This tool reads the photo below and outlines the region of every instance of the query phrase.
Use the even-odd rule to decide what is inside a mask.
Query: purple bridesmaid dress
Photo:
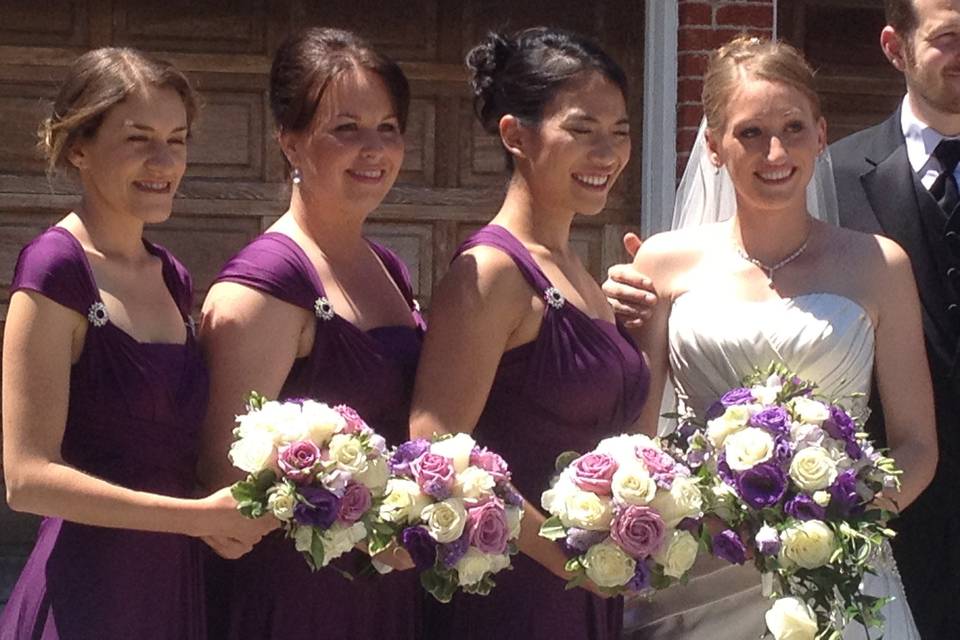
[[[90,322],[81,356],[71,369],[68,413],[61,450],[65,462],[92,475],[132,489],[179,497],[190,497],[194,488],[200,426],[206,407],[208,383],[205,366],[192,333],[190,278],[183,266],[164,249],[144,241],[146,249],[163,261],[163,278],[189,329],[185,344],[141,343],[107,320],[93,274],[81,245],[67,230],[54,226],[22,249],[11,289],[33,291],[82,314]],[[177,640],[206,638],[200,542],[186,536],[82,525],[57,518],[45,518],[36,544],[0,618],[1,640],[127,640],[135,638]]]
[[[424,326],[415,303],[407,270],[397,256],[382,246],[370,244],[412,309],[410,326],[386,326],[364,331],[340,317],[331,307],[313,264],[293,240],[280,233],[265,233],[239,252],[222,270],[217,281],[237,282],[316,314],[314,346],[308,357],[296,359],[280,393],[280,399],[310,398],[333,405],[346,404],[352,407],[393,446],[407,439],[411,395]],[[396,572],[383,576],[363,576],[350,581],[330,566],[313,573],[290,541],[278,531],[265,538],[246,556],[232,563],[227,589],[229,638],[246,640],[335,638],[340,639],[395,639],[420,637],[422,598],[417,576],[414,571]],[[365,555],[355,550],[333,562],[339,568],[355,574],[366,562]]]
[[[494,247],[510,256],[527,281],[548,302],[539,333],[534,341],[512,348],[502,355],[486,405],[472,434],[479,443],[500,453],[510,466],[515,487],[536,506],[542,492],[549,487],[556,457],[564,451],[589,452],[602,438],[627,431],[638,417],[649,390],[649,373],[642,353],[620,325],[592,318],[565,300],[549,281],[525,247],[503,227],[491,225],[478,230],[458,250],[457,255],[478,244]],[[619,640],[622,624],[622,598],[600,599],[582,589],[564,590],[564,582],[522,553],[513,557],[514,571],[503,571],[494,578],[497,585],[488,597],[458,593],[449,605],[429,601],[425,624],[428,638],[548,640],[566,639]]]

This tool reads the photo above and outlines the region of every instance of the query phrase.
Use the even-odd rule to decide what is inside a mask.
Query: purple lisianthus
[[[713,536],[712,541],[713,555],[734,564],[741,565],[745,563],[746,559],[746,548],[738,535],[732,529],[727,529]]]
[[[720,417],[724,414],[726,407],[719,399],[709,406],[704,416],[704,421],[709,421]]]
[[[840,407],[833,405],[829,407],[829,418],[823,422],[822,427],[832,438],[839,440],[845,443],[845,451],[848,456],[855,460],[859,460],[863,454],[861,448],[857,442],[856,437],[857,426],[853,419]]]
[[[356,434],[370,430],[366,423],[354,409],[346,405],[337,405],[332,409],[343,417],[346,423],[343,433],[350,434]]]
[[[340,500],[335,494],[323,487],[311,487],[307,486],[298,489],[305,502],[298,502],[294,508],[294,518],[297,523],[315,527],[325,530],[329,528],[336,520],[339,512]]]
[[[829,489],[831,500],[829,506],[830,511],[841,518],[845,518],[862,513],[865,508],[856,488],[856,476],[854,470],[845,470],[839,474]]]
[[[727,392],[721,397],[720,402],[724,407],[747,404],[755,402],[755,398],[751,389],[747,388],[736,388]]]
[[[645,561],[638,561],[636,564],[636,569],[634,575],[626,585],[626,588],[634,592],[641,592],[650,586],[651,570]]]
[[[809,495],[799,493],[786,501],[784,508],[785,513],[790,516],[802,521],[813,520],[823,520],[826,514],[825,509],[814,501]]]
[[[401,544],[411,557],[417,569],[421,571],[432,568],[436,562],[437,552],[437,543],[430,535],[427,529],[422,526],[408,527],[402,531],[400,539]]]
[[[601,542],[608,536],[607,532],[603,531],[596,531],[581,529],[576,527],[567,528],[567,536],[565,540],[566,546],[575,553],[584,553],[592,546]]]
[[[523,507],[524,500],[521,494],[508,485],[505,485],[502,491],[496,493],[503,499],[506,504],[517,507]]]
[[[454,567],[460,559],[465,555],[470,545],[470,542],[466,533],[458,539],[450,543],[438,545],[438,552],[440,560],[445,567]]]
[[[789,415],[785,409],[779,406],[771,406],[760,411],[752,416],[749,420],[749,425],[755,427],[764,429],[774,435],[785,435],[789,433],[790,421]]]
[[[734,473],[730,468],[727,462],[726,463],[725,451],[720,454],[717,461],[717,470],[718,474],[723,481],[729,485],[734,486],[737,484],[737,479]]]
[[[430,449],[430,443],[428,440],[420,438],[404,442],[396,448],[389,461],[389,466],[391,471],[394,475],[410,477],[412,473],[410,469],[410,464],[424,453]]]
[[[774,556],[778,554],[780,550],[781,544],[778,532],[772,527],[765,525],[757,532],[755,539],[756,545],[759,552],[764,555],[770,556]]]
[[[372,497],[369,489],[361,483],[351,482],[346,488],[340,502],[338,513],[338,518],[345,523],[351,524],[360,520],[370,507],[372,503]]]
[[[736,475],[736,484],[740,497],[750,506],[757,509],[773,506],[781,500],[787,487],[787,478],[785,473],[778,465],[771,463],[761,463]]]
[[[791,458],[793,454],[791,442],[786,435],[777,435],[774,439],[775,445],[773,455],[773,459],[780,464],[788,462]]]
[[[414,478],[424,493],[439,500],[444,500],[450,497],[455,479],[455,472],[450,459],[445,456],[428,452],[424,453],[419,457],[411,462],[410,468]]]
[[[295,482],[301,483],[309,481],[314,466],[320,461],[321,451],[315,443],[306,440],[298,441],[285,445],[279,449],[277,463],[284,476]]]
[[[498,484],[505,482],[509,482],[511,477],[507,464],[500,455],[483,447],[474,447],[470,455],[470,464],[488,472]]]
[[[570,464],[574,484],[580,489],[602,495],[609,495],[611,491],[612,478],[618,467],[617,463],[612,456],[605,454],[590,453],[579,457]]]
[[[627,554],[636,559],[641,559],[645,558],[657,550],[663,541],[666,531],[666,527],[659,513],[650,507],[637,505],[631,505],[621,510],[615,517],[611,525],[610,536]]]
[[[486,554],[502,554],[506,552],[509,531],[502,502],[497,499],[491,499],[479,505],[467,509],[466,533],[470,544]]]

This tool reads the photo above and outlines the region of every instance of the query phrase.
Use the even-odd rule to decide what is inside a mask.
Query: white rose
[[[354,436],[346,434],[336,434],[331,439],[329,445],[329,459],[336,464],[339,468],[352,474],[360,474],[368,469],[368,459],[361,441]]]
[[[422,509],[420,516],[432,538],[441,543],[449,543],[455,541],[462,535],[467,519],[467,514],[462,500],[458,498],[450,498],[440,502],[429,504]]]
[[[775,442],[771,435],[765,430],[754,427],[749,427],[729,435],[725,440],[725,454],[726,462],[733,471],[745,471],[771,458],[774,452]]]
[[[417,483],[411,480],[399,478],[392,478],[387,481],[386,493],[385,497],[379,508],[379,516],[387,522],[398,523],[412,522],[419,519],[422,511],[430,502],[429,498],[422,493]]]
[[[582,561],[585,568],[587,577],[597,585],[601,587],[613,588],[622,586],[632,579],[636,570],[636,561],[625,553],[620,547],[608,540],[594,545],[588,549]]]
[[[607,438],[600,441],[594,451],[596,453],[609,455],[615,459],[620,465],[638,461],[635,452],[638,446],[652,447],[656,446],[652,439],[642,434],[622,434],[620,435]]]
[[[458,582],[460,586],[473,585],[480,581],[486,573],[492,569],[491,557],[475,548],[470,546],[467,551],[458,561],[455,566],[458,574]]]
[[[295,491],[288,484],[280,484],[268,494],[267,505],[275,517],[280,520],[286,522],[293,518],[296,501]]]
[[[522,509],[515,506],[507,505],[505,508],[505,516],[508,529],[508,539],[513,540],[519,538],[523,513]]]
[[[679,579],[694,565],[698,551],[699,543],[689,532],[681,530],[673,530],[653,555],[653,559],[663,567],[665,575]]]
[[[383,458],[374,458],[368,460],[366,470],[354,474],[354,479],[368,488],[374,496],[382,494],[389,477],[389,468],[386,462]]]
[[[789,470],[789,476],[800,489],[807,492],[812,492],[827,488],[835,481],[838,474],[836,463],[824,448],[816,446],[810,446],[797,452],[791,462]]]
[[[811,608],[800,600],[793,597],[784,597],[776,600],[771,608],[765,614],[766,625],[776,640],[814,640],[818,631],[815,615]]]
[[[276,461],[277,454],[272,433],[260,431],[252,431],[232,443],[228,455],[231,462],[234,466],[250,474],[255,474],[267,468],[273,467]]]
[[[336,434],[341,432],[346,425],[346,421],[340,414],[324,403],[308,400],[303,403],[301,417],[304,432],[308,438],[319,446],[323,446]]]
[[[600,531],[609,529],[613,516],[612,503],[610,498],[577,489],[574,489],[565,499],[565,513],[560,514],[561,521],[566,528],[572,526],[589,530]]]
[[[817,520],[809,520],[794,525],[781,532],[780,536],[782,545],[780,553],[781,557],[806,569],[813,569],[827,564],[835,548],[835,538],[831,529],[824,522]]]
[[[628,504],[641,505],[649,503],[655,496],[657,489],[657,485],[644,465],[636,460],[619,466],[612,478],[612,494],[617,501]]]
[[[469,465],[470,455],[476,444],[472,437],[465,433],[458,433],[451,437],[437,441],[430,446],[430,451],[435,454],[445,456],[451,460],[455,473],[462,473]]]
[[[821,425],[829,416],[829,410],[823,403],[803,396],[798,396],[791,401],[792,409],[798,416],[802,422],[810,424]]]
[[[676,477],[673,482],[669,491],[660,490],[649,504],[651,508],[655,509],[668,527],[674,527],[683,519],[689,517],[700,517],[703,499],[697,480],[689,477]]]
[[[727,407],[723,415],[707,422],[706,437],[716,449],[723,446],[724,442],[728,436],[739,431],[745,427],[752,414],[750,406],[746,405],[735,405]]]
[[[492,494],[495,483],[493,476],[485,470],[471,466],[456,475],[453,493],[454,496],[474,500],[486,497]]]
[[[294,403],[284,403],[276,401],[270,401],[263,404],[261,408],[236,417],[238,425],[238,433],[242,438],[255,433],[269,434],[276,444],[280,444],[295,441],[300,433],[298,427],[300,420],[300,406]]]

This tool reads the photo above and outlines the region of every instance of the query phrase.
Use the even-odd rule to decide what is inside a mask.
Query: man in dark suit
[[[922,302],[925,339],[934,388],[939,450],[937,474],[925,492],[897,519],[894,549],[910,605],[923,638],[936,640],[960,637],[960,511],[953,502],[960,493],[960,262],[960,209],[958,205],[956,176],[960,157],[960,0],[886,0],[887,25],[881,35],[881,45],[887,58],[905,77],[908,91],[900,106],[885,122],[840,140],[830,147],[842,226],[888,236],[900,244],[910,256]],[[882,433],[883,415],[876,405],[869,425],[875,433]]]

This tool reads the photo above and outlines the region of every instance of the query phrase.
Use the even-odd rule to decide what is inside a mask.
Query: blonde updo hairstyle
[[[68,158],[71,147],[78,139],[94,137],[107,112],[135,92],[149,87],[174,89],[180,96],[186,111],[188,132],[199,109],[199,99],[184,74],[172,65],[131,48],[105,47],[89,51],[78,57],[69,68],[54,102],[52,115],[41,122],[38,132],[40,150],[46,160],[48,173],[53,175],[57,170],[76,171]]]
[[[814,87],[814,72],[798,50],[786,43],[741,34],[712,53],[704,79],[702,94],[702,103],[708,127],[711,131],[721,132],[725,125],[725,110],[734,93],[745,78],[752,78],[789,85],[802,93],[808,98],[815,120],[821,116],[820,100]]]

